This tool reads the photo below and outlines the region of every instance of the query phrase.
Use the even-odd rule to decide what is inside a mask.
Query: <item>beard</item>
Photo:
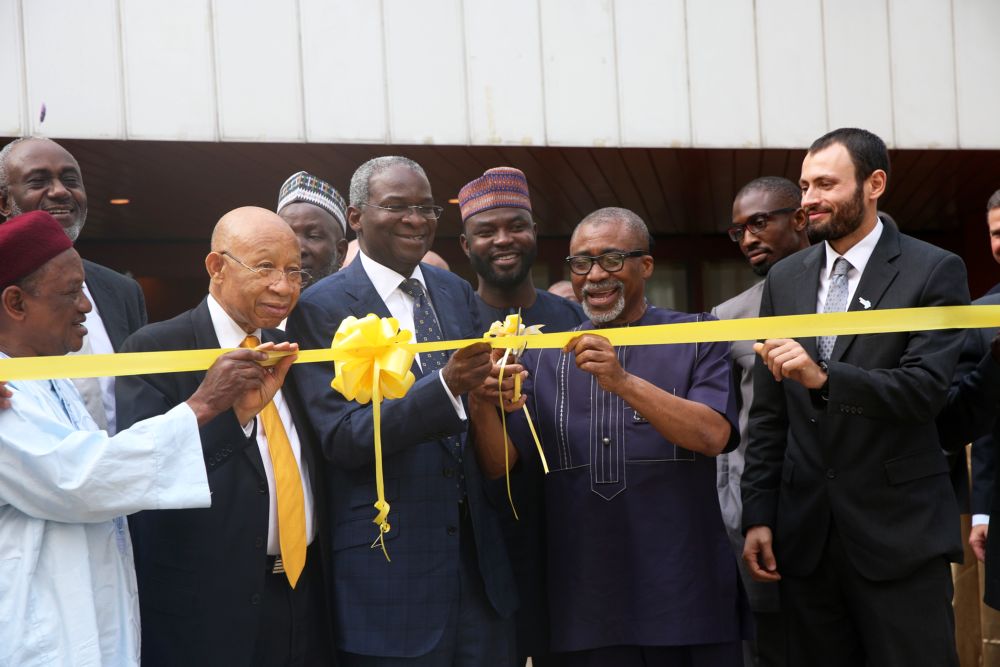
[[[521,284],[529,274],[537,255],[537,248],[533,247],[523,252],[520,257],[520,263],[516,269],[510,272],[499,273],[494,268],[489,259],[473,253],[469,254],[470,263],[474,271],[485,283],[501,289],[508,289],[516,287]]]
[[[78,216],[77,220],[71,227],[67,228],[63,227],[63,230],[73,243],[76,241],[85,223],[87,210],[83,209]],[[24,213],[17,204],[12,201],[9,217],[10,218],[20,215]]]
[[[581,304],[585,314],[595,325],[609,323],[618,318],[624,310],[625,306],[624,283],[614,278],[610,278],[596,283],[587,283],[583,286]],[[591,309],[586,297],[590,291],[603,291],[618,288],[618,297],[614,304],[606,311],[595,311]]]
[[[764,262],[759,265],[751,265],[751,269],[754,274],[761,277],[765,277],[775,262],[769,260]]]
[[[856,184],[854,196],[840,208],[830,212],[830,218],[826,223],[816,224],[807,224],[807,237],[811,243],[836,240],[848,235],[860,227],[864,218],[864,205],[863,188]]]

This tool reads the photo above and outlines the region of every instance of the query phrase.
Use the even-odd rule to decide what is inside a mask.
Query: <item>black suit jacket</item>
[[[136,281],[111,269],[87,260],[83,260],[86,282],[115,352],[119,351],[126,338],[148,323],[143,291]]]
[[[264,591],[269,499],[266,479],[255,435],[247,438],[231,409],[200,428],[212,501],[210,509],[144,511],[129,517],[140,597],[143,665],[249,665],[260,625],[260,601]],[[204,378],[205,372],[187,372],[118,378],[116,389],[120,424],[123,429],[135,422],[162,413],[190,397]],[[196,307],[170,320],[146,326],[126,340],[124,352],[219,348],[206,300]],[[291,411],[311,478],[318,527],[323,531],[323,489],[320,465],[313,456],[315,445],[291,383],[286,383],[282,390]],[[261,332],[264,342],[284,339],[283,333],[274,329]]]
[[[403,398],[384,401],[380,411],[386,497],[391,506],[385,540],[391,563],[372,544],[378,534],[374,525],[376,492],[374,475],[372,406],[349,401],[329,387],[334,374],[331,364],[297,364],[292,371],[293,380],[304,397],[328,466],[333,578],[331,585],[337,648],[351,653],[409,658],[425,654],[439,643],[459,594],[460,539],[459,478],[464,477],[477,554],[486,594],[499,615],[510,616],[516,605],[517,597],[497,514],[487,500],[474,450],[467,446],[460,465],[445,436],[466,437],[466,423],[459,418],[436,372],[425,375],[414,361],[415,382]],[[341,321],[349,316],[391,316],[359,260],[307,289],[289,319],[287,333],[305,349],[328,348]],[[447,340],[482,336],[474,293],[467,282],[448,272],[421,263],[429,295]]]
[[[1000,441],[1000,422],[997,418],[1000,405],[1000,365],[993,360],[990,351],[990,344],[998,328],[967,329],[961,358],[956,370],[947,406],[938,417],[938,429],[943,443],[950,448],[959,448],[972,440],[972,472],[971,513],[1000,517],[1000,496],[993,491],[1000,482],[997,478],[997,448]],[[988,534],[984,599],[990,606],[1000,609],[1000,530],[991,530]],[[973,302],[978,305],[1000,305],[1000,294],[989,294]]]
[[[962,556],[957,504],[933,419],[944,405],[962,342],[962,331],[921,331],[838,337],[829,364],[828,401],[794,381],[776,382],[758,358],[754,373],[754,401],[750,412],[749,439],[743,483],[743,527],[772,526],[778,567],[783,574],[803,577],[814,571],[822,555],[831,521],[835,523],[852,564],[865,577],[877,581],[903,577],[933,557],[945,556],[958,562]],[[957,256],[902,234],[886,224],[861,279],[848,310],[862,310],[861,297],[877,309],[968,304],[965,266]],[[767,275],[760,316],[815,313],[820,271],[825,263],[825,244],[818,244],[777,263]],[[812,358],[817,359],[816,338],[799,339]]]

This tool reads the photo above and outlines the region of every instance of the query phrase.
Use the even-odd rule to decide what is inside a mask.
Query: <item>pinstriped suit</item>
[[[459,418],[436,372],[424,376],[414,362],[415,383],[404,398],[383,402],[381,427],[387,500],[391,504],[390,531],[385,537],[391,562],[371,546],[376,536],[373,503],[376,498],[372,445],[373,429],[371,405],[358,405],[330,389],[333,370],[328,364],[303,364],[293,367],[292,378],[306,400],[309,415],[329,465],[327,471],[332,541],[332,602],[338,650],[354,654],[408,658],[424,655],[436,647],[445,633],[450,609],[459,596],[460,526],[458,475],[464,475],[479,566],[487,598],[500,616],[509,618],[516,605],[516,593],[496,514],[484,495],[482,477],[471,449],[465,453],[462,466],[442,438],[451,434],[466,438],[466,423]],[[391,316],[359,260],[306,290],[288,321],[288,336],[304,349],[328,347],[340,322],[348,316]],[[452,274],[421,263],[421,269],[446,340],[479,337],[482,332],[471,286]]]

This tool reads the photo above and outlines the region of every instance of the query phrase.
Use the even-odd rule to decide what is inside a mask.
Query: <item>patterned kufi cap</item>
[[[463,186],[458,196],[463,224],[471,216],[486,210],[504,207],[521,208],[532,211],[527,181],[523,172],[513,167],[497,167],[488,170],[480,177]]]
[[[315,176],[304,171],[300,171],[287,179],[281,187],[277,208],[278,212],[288,204],[299,202],[303,202],[315,205],[325,210],[338,220],[345,232],[347,227],[346,216],[346,205],[342,196],[327,182]]]

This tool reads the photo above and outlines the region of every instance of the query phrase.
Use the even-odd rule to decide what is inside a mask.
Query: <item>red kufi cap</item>
[[[54,217],[45,211],[34,211],[11,218],[0,225],[0,291],[37,270],[50,260],[66,250],[72,248],[72,242]]]

